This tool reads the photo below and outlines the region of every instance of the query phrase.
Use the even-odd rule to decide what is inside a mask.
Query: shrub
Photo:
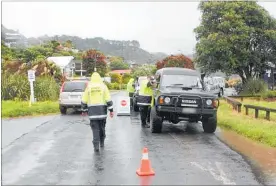
[[[20,75],[16,74],[12,75],[7,73],[3,73],[1,81],[2,85],[1,97],[2,95],[2,100],[29,100],[30,98],[30,84],[27,78],[27,75]],[[38,101],[53,100],[57,100],[59,95],[59,87],[54,78],[49,76],[43,76],[36,78],[36,81],[34,82],[34,86],[35,96],[36,97]]]
[[[242,94],[251,95],[259,95],[267,91],[268,87],[266,83],[263,80],[259,79],[249,79],[244,86],[242,93]]]
[[[263,98],[276,98],[276,91],[271,91],[273,90],[265,92],[261,95],[262,97]]]
[[[105,83],[109,90],[112,90],[112,84],[108,82],[105,82]]]
[[[122,82],[122,76],[121,75],[116,73],[112,73],[111,75],[110,73],[111,81],[112,83],[116,83],[121,84]]]
[[[54,101],[58,99],[59,95],[59,86],[55,81],[53,77],[47,76],[43,76],[36,79],[38,80],[36,81],[34,86],[35,96],[37,99],[37,101]],[[45,91],[46,90],[48,91]]]
[[[30,92],[30,87],[29,82],[27,78],[27,76],[18,75],[18,74],[11,75],[7,73],[3,73],[2,75],[1,84],[2,82],[1,88],[1,92],[2,100],[13,100],[16,98],[19,100],[29,100]]]
[[[116,83],[112,83],[112,89],[115,90],[120,90],[120,84]]]
[[[131,75],[126,73],[126,75],[125,73],[122,77],[122,82],[123,84],[127,84],[131,77]]]

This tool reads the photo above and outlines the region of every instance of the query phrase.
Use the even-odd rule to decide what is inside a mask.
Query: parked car
[[[81,108],[81,98],[89,81],[87,80],[74,80],[70,81],[65,81],[62,85],[60,91],[59,102],[59,106],[61,114],[66,114],[68,108],[72,108],[75,110],[80,110]]]
[[[156,74],[158,85],[157,89],[154,92],[154,104],[152,108],[151,106],[150,123],[151,133],[161,133],[162,129],[163,121],[168,121],[172,124],[176,124],[182,121],[197,122],[201,120],[204,132],[209,133],[215,132],[217,125],[217,110],[219,105],[219,101],[216,96],[204,90],[202,81],[201,80],[201,74],[194,70],[182,68],[175,68],[164,68],[157,71]]]
[[[204,81],[207,91],[208,91],[213,94],[218,95],[220,97],[222,97],[224,95],[225,87],[225,79],[222,77],[208,77],[204,79]]]

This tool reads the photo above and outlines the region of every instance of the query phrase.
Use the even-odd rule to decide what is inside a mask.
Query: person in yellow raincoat
[[[134,80],[135,79],[131,78],[128,83],[127,86],[127,90],[129,94],[130,100],[130,105],[133,106],[133,96],[135,91],[135,87]]]
[[[107,108],[110,112],[110,116],[112,119],[113,115],[113,102],[112,102],[109,90],[105,84],[104,84],[100,75],[96,72],[94,72],[91,77],[91,79],[86,89],[82,96],[82,108],[88,110],[88,115],[90,120],[90,124],[92,131],[93,135],[93,139],[94,151],[97,152],[99,151],[99,146],[104,147],[104,141],[106,136],[105,133],[105,126],[107,115]]]
[[[151,107],[153,103],[153,88],[155,88],[157,84],[155,78],[152,76],[148,76],[148,79],[143,81],[140,86],[139,94],[137,100],[137,104],[139,107],[140,111],[141,123],[142,127],[148,128],[150,127],[148,123],[150,122],[150,115]]]

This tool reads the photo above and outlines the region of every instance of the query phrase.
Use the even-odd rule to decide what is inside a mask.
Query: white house
[[[50,61],[54,62],[56,65],[60,67],[61,71],[66,77],[70,77],[74,75],[73,74],[75,68],[75,64],[73,60],[75,58],[72,56],[59,56],[57,57],[48,57],[47,60]]]

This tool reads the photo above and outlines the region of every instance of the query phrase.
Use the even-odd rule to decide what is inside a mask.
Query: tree
[[[129,69],[129,65],[128,64],[123,62],[115,61],[116,62],[111,62],[110,65],[110,69],[113,70],[122,70]]]
[[[156,66],[151,64],[145,64],[134,68],[132,71],[132,73],[133,77],[146,76],[155,74],[156,68]]]
[[[180,55],[172,55],[167,57],[162,60],[157,62],[156,64],[156,68],[159,69],[166,67],[180,67],[185,68],[194,69],[194,65],[191,59],[182,54]]]
[[[97,71],[102,77],[104,77],[107,71],[107,65],[105,61],[106,57],[105,58],[104,54],[99,51],[92,49],[87,51],[83,54],[83,66],[87,71],[87,75],[91,75],[94,71],[95,66]]]
[[[73,46],[73,44],[71,40],[67,40],[64,44],[64,46],[71,49]]]
[[[267,11],[255,2],[249,1],[215,2],[205,1],[200,3],[199,8],[202,13],[202,18],[200,26],[195,29],[197,42],[196,47],[196,61],[199,66],[204,72],[209,73],[215,72],[219,70],[228,74],[235,73],[240,75],[244,84],[249,79],[253,77],[257,77],[261,75],[267,67],[267,61],[276,61],[276,23],[275,19],[271,17]]]
[[[7,60],[11,60],[15,58],[16,58],[16,56],[15,51],[5,45],[4,42],[1,42],[2,59]]]

